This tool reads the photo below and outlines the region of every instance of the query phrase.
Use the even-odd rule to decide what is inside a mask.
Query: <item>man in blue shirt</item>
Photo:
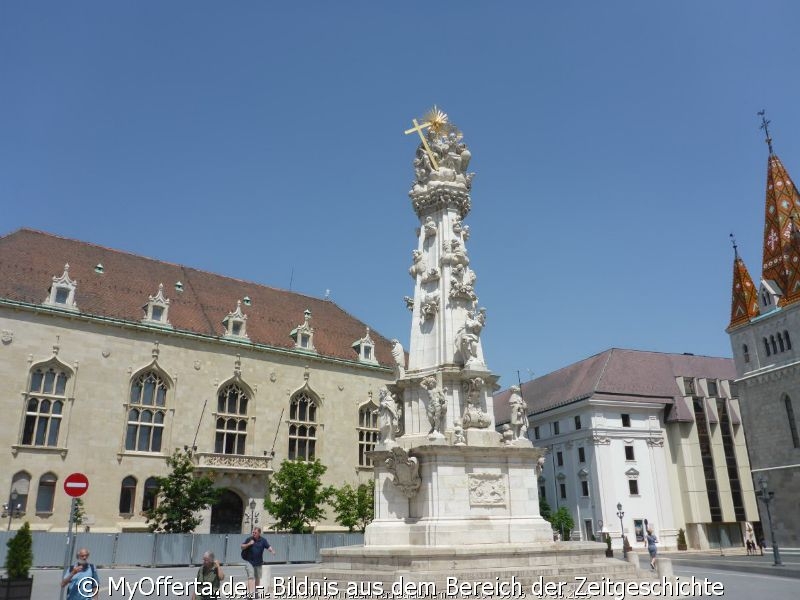
[[[68,586],[67,593],[67,600],[85,600],[97,597],[99,590],[99,578],[95,566],[88,562],[89,552],[87,548],[80,548],[77,553],[77,563],[69,568],[64,574],[61,584],[62,588]]]
[[[260,589],[259,588],[262,576],[263,558],[263,551],[268,550],[271,554],[275,555],[275,551],[268,542],[261,534],[261,529],[257,527],[253,529],[252,536],[248,536],[244,543],[241,544],[242,554],[242,558],[245,559],[245,568],[248,581],[248,588],[251,594]]]

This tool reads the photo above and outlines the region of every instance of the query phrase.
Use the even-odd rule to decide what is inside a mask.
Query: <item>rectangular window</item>
[[[581,486],[582,496],[584,497],[588,497],[589,495],[589,486],[588,481],[581,481]]]
[[[560,450],[558,453],[557,451],[557,465],[559,466],[563,466],[563,454]]]
[[[579,462],[581,463],[585,463],[585,450],[583,447],[579,447],[578,450],[578,454]]]
[[[57,288],[55,298],[55,302],[59,304],[66,304],[68,300],[69,294],[69,288]]]
[[[560,491],[560,495],[561,499],[567,499],[566,486],[564,483],[560,483],[562,484],[559,484]]]
[[[586,541],[595,541],[595,537],[593,531],[593,523],[591,519],[588,519],[584,521],[586,537]]]
[[[630,414],[621,414],[622,422],[622,427],[631,427],[631,421]]]
[[[707,381],[708,391],[708,396],[714,398],[718,396],[718,391],[717,382],[715,381],[709,380]]]
[[[629,491],[630,495],[634,496],[639,495],[638,482],[639,481],[631,479],[630,481],[629,479]]]
[[[560,430],[559,423],[560,422],[556,421],[554,422],[553,423],[553,433],[554,435],[558,435],[560,434]]]
[[[536,440],[540,439],[540,430],[539,426],[535,426],[534,429],[534,437]]]
[[[300,346],[303,348],[309,348],[310,336],[309,336],[305,334],[301,334],[301,339]]]
[[[581,418],[579,415],[574,417],[575,430],[580,430],[581,428]]]
[[[685,395],[694,395],[695,393],[694,379],[690,377],[684,377],[683,379],[684,383]]]
[[[155,321],[161,321],[163,316],[164,311],[163,307],[159,306],[153,306],[152,309],[152,320]]]
[[[633,461],[635,460],[634,451],[634,447],[626,444],[625,449],[625,455],[626,461]]]
[[[365,360],[371,360],[372,352],[372,348],[369,346],[364,346],[364,356]]]
[[[540,486],[539,490],[541,499],[547,500],[546,499],[546,486]]]

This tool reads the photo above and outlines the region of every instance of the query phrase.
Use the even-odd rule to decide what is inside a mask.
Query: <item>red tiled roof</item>
[[[682,396],[675,377],[695,377],[731,380],[737,378],[733,359],[613,348],[523,384],[522,391],[530,413],[539,413],[573,401],[594,396],[621,401],[652,402],[671,405],[674,399]],[[494,397],[495,419],[497,423],[509,422],[508,400],[511,392],[505,389]]]
[[[168,320],[174,329],[220,338],[224,332],[223,319],[236,309],[237,301],[247,296],[251,299],[251,306],[242,305],[242,311],[247,317],[246,332],[252,342],[287,349],[295,347],[290,332],[304,322],[304,310],[312,311],[313,343],[319,355],[355,361],[357,357],[351,345],[365,335],[366,325],[332,302],[136,255],[29,229],[21,229],[0,238],[0,298],[39,305],[46,299],[53,278],[62,276],[65,263],[70,264],[69,277],[78,282],[75,299],[80,313],[139,323],[144,316],[143,306],[147,304],[149,296],[157,295],[159,283],[164,283],[164,296],[169,299]],[[381,365],[391,366],[393,362],[390,341],[371,329],[371,337],[375,343],[375,357]],[[174,288],[179,280],[184,285],[181,293]],[[97,264],[103,264],[103,274],[94,271]]]

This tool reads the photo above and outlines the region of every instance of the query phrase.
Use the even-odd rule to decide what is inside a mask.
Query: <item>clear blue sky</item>
[[[0,4],[0,234],[25,226],[279,287],[331,298],[386,336],[408,341],[411,322],[402,298],[413,291],[409,268],[417,223],[408,198],[416,140],[402,132],[436,102],[464,132],[475,172],[469,253],[478,278],[477,291],[489,315],[482,341],[488,364],[510,386],[517,373],[541,375],[611,347],[727,356],[732,258],[728,235],[733,230],[752,275],[759,277],[767,151],[756,112],[766,107],[776,150],[795,179],[800,177],[799,55],[800,6],[795,2],[199,2],[37,2],[6,0]]]

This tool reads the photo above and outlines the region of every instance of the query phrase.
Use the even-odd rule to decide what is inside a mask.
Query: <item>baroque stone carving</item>
[[[405,354],[403,346],[397,339],[391,340],[392,348],[392,356],[395,362],[394,369],[395,379],[401,379],[405,374]]]
[[[266,470],[271,468],[271,456],[256,456],[236,455],[209,453],[196,453],[194,457],[199,468],[208,467],[215,467],[239,469],[260,470]]]
[[[477,300],[477,296],[474,291],[474,284],[477,278],[473,271],[461,264],[458,264],[453,267],[451,277],[451,286],[449,296],[452,299],[462,299],[475,303]]]
[[[464,225],[461,219],[456,219],[453,223],[452,228],[454,233],[458,236],[465,242],[469,239],[470,233],[470,229],[469,225]]]
[[[374,412],[377,412],[379,421],[379,428],[382,447],[389,448],[396,446],[395,436],[399,429],[399,425],[401,410],[391,392],[384,385],[379,392],[379,408]]]
[[[419,462],[417,458],[410,456],[406,450],[399,446],[396,446],[391,449],[391,455],[384,461],[387,469],[393,476],[393,484],[398,487],[405,497],[411,498],[417,493],[421,485],[421,479],[419,473]]]
[[[468,478],[469,500],[471,506],[505,506],[507,503],[507,487],[502,474],[478,473],[469,473]]]
[[[440,273],[438,268],[434,267],[423,274],[421,280],[422,283],[430,283],[436,281],[440,279]]]
[[[10,344],[13,340],[13,332],[5,330],[4,329],[0,335],[0,342],[1,340],[4,345],[6,345]]]
[[[459,420],[455,420],[454,424],[453,441],[453,446],[466,446],[466,440],[464,436],[462,422]]]
[[[459,264],[465,266],[469,264],[469,259],[466,254],[466,250],[460,240],[456,239],[453,239],[448,241],[444,241],[442,247],[442,254],[441,261],[443,265],[448,264],[454,265]]]
[[[511,428],[514,440],[521,439],[527,439],[528,419],[527,406],[520,392],[520,387],[516,385],[510,387],[511,395],[509,400],[510,414],[510,420]]]
[[[611,441],[609,437],[599,434],[594,434],[590,442],[594,445],[610,445]]]
[[[412,297],[408,296],[404,296],[403,300],[406,305],[406,307],[409,311],[413,312],[414,306],[414,301]]]
[[[434,237],[437,231],[437,226],[432,217],[428,215],[423,226],[425,234],[425,238]]]
[[[474,366],[481,367],[485,366],[478,357],[478,346],[481,332],[485,324],[486,318],[486,308],[481,308],[477,313],[474,311],[469,311],[464,325],[459,331],[456,337],[456,348],[460,353],[465,368],[470,368]]]
[[[428,145],[438,165],[438,169],[434,169],[431,159],[422,144],[418,146],[414,162],[416,179],[412,192],[419,193],[438,183],[458,183],[468,191],[471,185],[474,174],[466,172],[471,158],[471,153],[462,141],[463,135],[451,126],[438,132],[430,131],[427,134]]]
[[[419,275],[423,275],[427,269],[427,266],[422,251],[418,250],[412,250],[412,257],[413,263],[409,270],[410,276],[415,279]]]
[[[431,428],[429,432],[429,436],[436,437],[441,437],[444,426],[444,420],[447,410],[447,405],[446,396],[442,389],[437,387],[437,381],[435,376],[428,376],[421,381],[421,386],[428,391],[429,400],[426,411]]]
[[[424,295],[422,301],[420,308],[420,317],[422,322],[432,319],[438,314],[440,306],[440,296],[438,290]]]
[[[647,445],[651,447],[663,447],[664,445],[664,439],[659,437],[651,437],[646,440]]]
[[[464,412],[462,416],[462,421],[464,429],[475,428],[487,428],[491,422],[488,414],[481,409],[481,395],[484,383],[483,379],[478,377],[462,381],[462,387],[466,397],[466,404]]]

